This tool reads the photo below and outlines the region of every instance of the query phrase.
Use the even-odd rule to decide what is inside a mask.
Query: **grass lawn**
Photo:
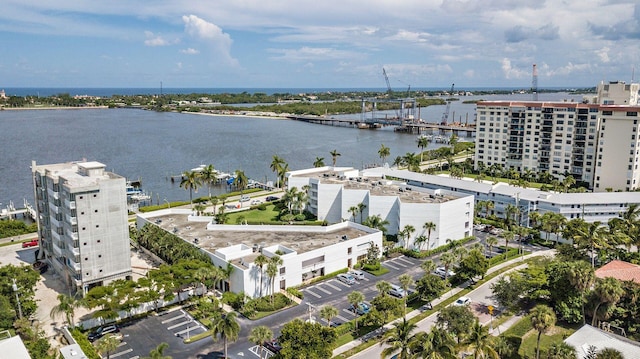
[[[567,337],[571,335],[577,329],[561,326],[555,326],[545,333],[543,333],[540,340],[540,352],[542,353],[552,346],[552,344],[562,342]],[[524,358],[528,357],[531,358],[535,357],[537,341],[537,336],[538,332],[534,330],[531,330],[524,335],[522,343],[518,352],[519,355]]]
[[[227,223],[236,223],[239,217],[244,217],[245,220],[251,223],[258,223],[262,222],[267,223],[277,221],[277,217],[279,213],[275,208],[275,205],[271,204],[266,206],[266,210],[250,209],[245,211],[229,213],[228,216]]]
[[[376,270],[367,270],[365,269],[366,272],[371,274],[375,276],[379,276],[385,274],[389,272],[389,269],[388,269],[384,267],[380,266],[380,269]]]

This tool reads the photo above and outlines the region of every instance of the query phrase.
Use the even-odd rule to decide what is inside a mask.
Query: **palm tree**
[[[61,314],[64,314],[68,325],[72,328],[74,327],[74,317],[75,309],[79,308],[83,306],[83,302],[75,297],[70,296],[65,294],[58,294],[57,298],[59,303],[59,304],[53,307],[50,312],[50,317],[55,320],[55,316],[56,317]]]
[[[583,324],[585,324],[586,320],[585,315],[585,310],[584,306],[586,302],[586,292],[590,289],[594,282],[595,278],[594,270],[585,263],[583,261],[579,261],[572,264],[569,270],[569,281],[574,288],[580,293],[580,299],[581,303]]]
[[[269,260],[269,258],[264,255],[262,253],[258,255],[254,261],[254,264],[259,268],[260,276],[260,297],[262,297],[263,289],[263,273],[264,275],[263,269],[264,265],[268,264]]]
[[[201,267],[196,270],[194,274],[194,277],[201,281],[202,287],[202,296],[206,295],[206,289],[205,281],[209,279],[214,279],[215,284],[223,275],[218,267],[212,266],[207,266],[205,267]]]
[[[165,357],[164,352],[169,346],[169,344],[165,342],[162,342],[155,348],[150,351],[148,357],[144,357],[143,359],[172,359],[172,357],[170,356],[166,356]]]
[[[360,215],[360,221],[362,224],[363,218],[363,213],[365,208],[366,210],[367,205],[362,202],[361,202],[357,204],[357,208]]]
[[[418,139],[418,147],[421,148],[420,157],[420,162],[423,162],[423,156],[424,148],[428,147],[430,140],[425,136],[420,136]]]
[[[567,176],[563,179],[562,183],[563,189],[564,187],[564,192],[567,193],[569,188],[575,185],[576,181],[574,177],[572,176]]]
[[[540,339],[542,334],[555,325],[556,321],[556,316],[551,307],[544,305],[536,305],[531,311],[530,317],[533,328],[538,332],[537,338],[536,353],[536,359],[540,358],[539,352],[540,346]]]
[[[511,217],[517,216],[519,212],[519,211],[518,207],[514,206],[515,205],[508,204],[505,209],[505,222],[507,226],[508,229],[511,229],[511,225],[513,218]]]
[[[405,225],[399,234],[404,238],[404,247],[407,248],[408,248],[408,244],[410,236],[415,232],[415,227],[414,227],[411,225]]]
[[[417,246],[421,251],[425,242],[427,242],[427,236],[421,235],[414,237],[414,246]]]
[[[373,216],[369,216],[361,223],[364,225],[368,227],[380,230],[385,235],[387,231],[386,226],[390,223],[386,220],[383,220],[379,215],[375,215]]]
[[[111,353],[117,349],[121,342],[117,336],[113,334],[108,334],[103,337],[96,343],[95,347],[99,354],[106,354],[106,358],[109,359]]]
[[[596,221],[592,223],[585,223],[578,229],[578,233],[573,237],[574,241],[579,245],[588,247],[591,254],[591,262],[592,268],[595,268],[595,260],[596,254],[595,250],[603,247],[608,246],[607,245],[605,236],[606,232],[600,221]]]
[[[423,332],[419,332],[412,337],[410,344],[411,353],[414,358],[437,359],[457,359],[455,346],[456,344],[454,338],[444,329],[434,326],[429,333]]]
[[[410,275],[405,273],[398,277],[400,284],[404,291],[404,297],[403,295],[404,303],[404,312],[406,316],[407,299],[408,289],[408,288],[415,283],[413,279]]]
[[[327,322],[327,326],[330,326],[331,322],[331,320],[339,314],[338,309],[330,305],[326,305],[328,306],[323,306],[320,310],[320,317],[326,320]]]
[[[605,348],[599,351],[598,351],[596,355],[596,359],[625,359],[625,358],[622,353],[618,350],[613,348]]]
[[[384,165],[386,158],[389,157],[390,153],[390,148],[386,146],[383,144],[381,144],[381,146],[378,152],[379,157],[382,159],[383,165]]]
[[[213,321],[213,326],[212,337],[215,342],[220,335],[224,342],[224,354],[225,358],[228,358],[227,343],[229,341],[234,341],[238,338],[240,331],[240,326],[237,320],[237,316],[235,312],[229,312],[224,315],[220,316]]]
[[[469,347],[473,349],[474,359],[485,358],[500,359],[500,357],[494,348],[493,348],[491,339],[492,337],[489,333],[488,328],[480,324],[478,319],[476,318],[475,322],[469,334],[468,339],[469,343]]]
[[[449,140],[449,143],[451,147],[451,154],[454,155],[455,155],[455,146],[458,142],[458,136],[454,134],[452,134]]]
[[[217,173],[212,164],[210,164],[206,166],[200,171],[199,176],[202,181],[208,188],[208,196],[211,197],[211,187],[216,183],[217,179]]]
[[[280,177],[280,173],[282,169],[285,162],[282,158],[277,155],[273,155],[271,165],[270,163],[270,168],[276,175],[276,187],[280,187],[279,182]]]
[[[197,190],[201,185],[200,178],[197,172],[191,171],[185,171],[182,176],[181,182],[179,186],[189,190],[190,197],[191,209],[193,209],[193,202],[192,195],[193,191],[197,191]]]
[[[498,240],[496,237],[492,236],[489,237],[487,237],[485,241],[486,245],[489,246],[489,250],[492,254],[492,248],[498,244]]]
[[[313,164],[314,168],[324,167],[325,165],[324,161],[324,157],[316,157],[316,158]]]
[[[352,308],[357,308],[357,305],[365,300],[365,297],[363,293],[359,291],[353,291],[347,295],[347,299]],[[358,325],[357,321],[358,319],[357,315],[354,309],[354,314],[356,314],[354,321],[355,321],[355,330],[357,333]]]
[[[419,267],[425,271],[425,273],[430,273],[434,271],[436,267],[435,262],[434,264],[433,260],[425,260]]]
[[[513,240],[515,236],[515,233],[510,231],[504,231],[502,234],[502,235],[505,240],[505,260],[507,260],[508,259],[509,249],[508,245],[510,240]]]
[[[236,187],[236,188],[240,190],[240,195],[242,199],[243,193],[243,192],[247,187],[248,183],[248,179],[244,172],[240,170],[236,170],[234,179],[233,183]],[[240,205],[242,206],[243,202],[241,200]]]
[[[596,327],[597,312],[601,305],[604,304],[615,305],[620,299],[624,294],[624,290],[622,287],[620,282],[616,279],[611,277],[606,278],[597,280],[594,288],[594,294],[597,301],[595,307],[591,325]]]
[[[358,212],[358,207],[356,206],[351,206],[348,210],[351,214],[354,222],[355,222],[356,216]]]
[[[423,229],[425,229],[427,232],[427,250],[429,250],[430,246],[430,238],[432,231],[434,231],[436,229],[436,225],[434,222],[430,221],[425,223],[424,222]]]
[[[400,350],[396,358],[399,359],[410,359],[410,354],[409,345],[412,337],[411,333],[417,328],[417,325],[409,322],[403,316],[403,320],[394,323],[394,328],[384,334],[383,340],[380,343],[381,346],[386,344],[389,347],[384,348],[381,354],[382,358],[386,358],[393,355],[396,351]]]
[[[334,149],[334,150],[330,152],[330,154],[332,158],[332,166],[334,167],[336,166],[337,158],[342,155],[338,152],[337,153],[337,149]]]
[[[449,271],[449,269],[453,264],[456,260],[456,256],[452,253],[450,252],[446,252],[441,255],[440,260],[440,261],[443,265],[445,269],[445,280],[447,279]]]
[[[380,294],[382,296],[386,296],[388,292],[389,292],[391,288],[391,284],[388,282],[383,280],[376,282],[376,288]]]
[[[552,344],[547,353],[547,359],[576,359],[576,349],[572,346],[564,342],[561,342]]]
[[[283,265],[283,261],[281,257],[277,255],[270,258],[266,268],[266,272],[270,279],[271,285],[271,301],[273,305],[273,300],[275,288],[275,279],[278,272],[279,266]]]
[[[264,352],[264,343],[273,339],[273,333],[269,327],[262,325],[252,328],[249,337],[249,341],[256,344],[260,346],[260,353],[259,357],[262,359]]]

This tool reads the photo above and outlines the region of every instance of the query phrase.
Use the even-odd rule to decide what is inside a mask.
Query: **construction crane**
[[[388,76],[384,67],[383,68],[383,74],[386,82],[387,90],[387,94],[388,94],[390,98],[392,94],[392,91],[390,83]]]
[[[446,101],[446,107],[444,112],[442,116],[441,125],[447,125],[449,115],[450,111],[451,102],[448,98]],[[453,96],[454,89],[454,85],[456,84],[452,84],[451,87],[451,89],[449,95],[452,96]]]

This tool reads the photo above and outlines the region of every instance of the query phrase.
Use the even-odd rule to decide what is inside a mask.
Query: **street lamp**
[[[22,313],[21,306],[18,293],[18,288],[15,277],[13,280],[12,288],[16,296],[17,305],[18,305],[19,318],[22,319]]]
[[[165,197],[164,202],[166,202],[167,203],[169,210],[171,207],[170,203]]]

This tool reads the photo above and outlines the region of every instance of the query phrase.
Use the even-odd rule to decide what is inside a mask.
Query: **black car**
[[[105,335],[107,334],[120,332],[120,328],[116,325],[106,325],[108,326],[104,326],[100,327],[96,330],[88,334],[88,340],[92,342],[99,339]]]
[[[279,343],[275,340],[271,340],[273,341],[268,341],[264,343],[264,347],[268,349],[270,351],[275,354],[279,352],[282,348]]]
[[[275,196],[267,196],[265,199],[265,200],[271,202],[269,201],[274,201],[279,200],[279,198]]]

